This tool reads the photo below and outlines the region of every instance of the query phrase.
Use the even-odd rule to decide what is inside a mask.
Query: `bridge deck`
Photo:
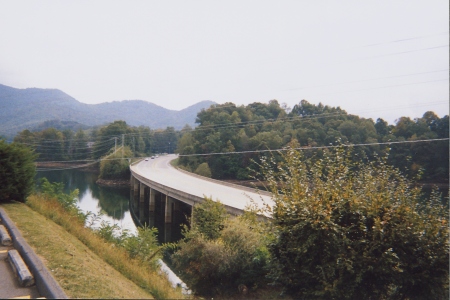
[[[132,172],[158,185],[167,187],[173,190],[179,191],[183,194],[194,196],[196,198],[204,198],[204,196],[210,197],[214,200],[218,200],[226,206],[240,210],[244,210],[245,207],[251,203],[251,198],[258,206],[262,207],[265,203],[272,206],[273,202],[269,193],[259,193],[255,190],[243,187],[233,186],[226,184],[222,184],[218,181],[205,179],[182,172],[170,165],[170,161],[176,158],[176,155],[167,155],[146,161],[142,161],[131,167]]]

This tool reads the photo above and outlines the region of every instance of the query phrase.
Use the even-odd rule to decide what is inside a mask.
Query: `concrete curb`
[[[13,240],[14,248],[18,251],[30,270],[34,275],[36,286],[41,296],[50,299],[69,299],[48,270],[42,262],[37,256],[33,250],[23,238],[12,220],[8,216],[3,208],[0,207],[0,217],[3,223],[8,230]]]
[[[12,240],[9,234],[4,226],[5,225],[0,225],[0,236],[1,244],[4,246],[11,246],[12,244]]]
[[[13,249],[8,251],[8,260],[18,276],[19,281],[21,286],[27,287],[32,286],[35,282],[34,278],[17,250]]]

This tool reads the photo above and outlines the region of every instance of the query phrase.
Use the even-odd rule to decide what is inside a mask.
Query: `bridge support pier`
[[[155,225],[155,208],[156,208],[155,190],[151,188],[150,187],[149,200],[149,227],[154,227]]]
[[[173,205],[173,201],[168,195],[164,195],[166,196],[165,201],[165,223],[172,223]]]
[[[139,185],[139,182],[135,177],[133,185],[133,207],[135,212],[137,212],[139,207],[138,206]]]
[[[164,237],[164,241],[167,242],[171,241],[172,225],[173,205],[173,200],[167,195],[165,195],[165,212]]]
[[[180,228],[182,224],[187,224],[192,211],[191,204],[178,199],[176,194],[169,196],[172,192],[163,189],[159,190],[152,187],[151,182],[150,184],[145,181],[141,181],[136,177],[132,176],[130,179],[130,207],[133,211],[133,216],[134,220],[139,222],[142,226],[156,227],[159,233],[158,238],[160,242],[169,242],[180,239],[182,237]]]
[[[139,220],[143,225],[145,221],[144,203],[145,197],[145,185],[142,183],[140,183],[139,190],[139,199],[138,212],[138,216]]]

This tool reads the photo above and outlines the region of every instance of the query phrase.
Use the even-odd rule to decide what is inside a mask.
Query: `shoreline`
[[[98,170],[97,163],[94,163],[86,161],[86,162],[71,163],[63,162],[35,162],[36,169],[37,168],[45,169],[48,168],[50,172],[51,170],[56,168],[61,169],[79,169],[85,171],[94,172],[98,172]]]
[[[109,179],[111,180],[105,179],[100,179],[100,178],[96,180],[96,184],[100,186],[109,187],[114,187],[118,188],[129,187],[130,185],[130,184],[129,180],[125,179]]]

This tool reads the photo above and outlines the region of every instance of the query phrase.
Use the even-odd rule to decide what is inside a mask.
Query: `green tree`
[[[36,156],[29,148],[16,143],[8,144],[3,140],[0,140],[0,201],[11,200],[15,200],[25,202],[26,197],[30,194],[33,188],[35,172],[35,168],[34,161]]]
[[[75,146],[74,139],[75,133],[70,129],[66,129],[62,131],[62,133],[64,142],[63,146],[64,148],[63,152],[64,151],[63,157],[67,159],[73,159],[73,155],[75,150]]]
[[[39,153],[39,160],[47,161],[56,160],[62,160],[64,155],[64,137],[62,133],[58,130],[54,128],[47,128],[38,133],[39,139],[39,145],[36,151]]]
[[[73,144],[74,144],[74,147],[73,158],[77,160],[82,159],[87,159],[88,157],[89,152],[88,145],[88,138],[84,131],[80,129],[75,133]]]
[[[102,127],[97,135],[97,139],[94,145],[93,154],[94,158],[99,158],[107,153],[115,143],[114,138],[121,146],[121,142],[122,134],[127,134],[130,130],[129,126],[127,125],[125,121],[115,121],[111,123],[104,127]]]
[[[299,152],[292,149],[283,154],[283,162],[277,163],[263,162],[263,173],[274,196],[273,220],[276,239],[270,247],[274,264],[272,276],[276,281],[284,286],[288,294],[297,299],[448,299],[449,246],[448,241],[448,208],[441,204],[439,195],[435,194],[424,202],[420,191],[396,169],[388,165],[385,158],[366,164],[351,162],[352,151],[340,148],[331,152],[325,151],[323,157],[312,161],[307,159]]]
[[[122,155],[122,149],[118,149],[117,152],[113,152],[112,154],[105,156],[101,158],[100,167],[100,178],[105,179],[127,179],[130,175],[128,158],[134,157],[130,148],[126,146],[123,150],[123,158]]]

